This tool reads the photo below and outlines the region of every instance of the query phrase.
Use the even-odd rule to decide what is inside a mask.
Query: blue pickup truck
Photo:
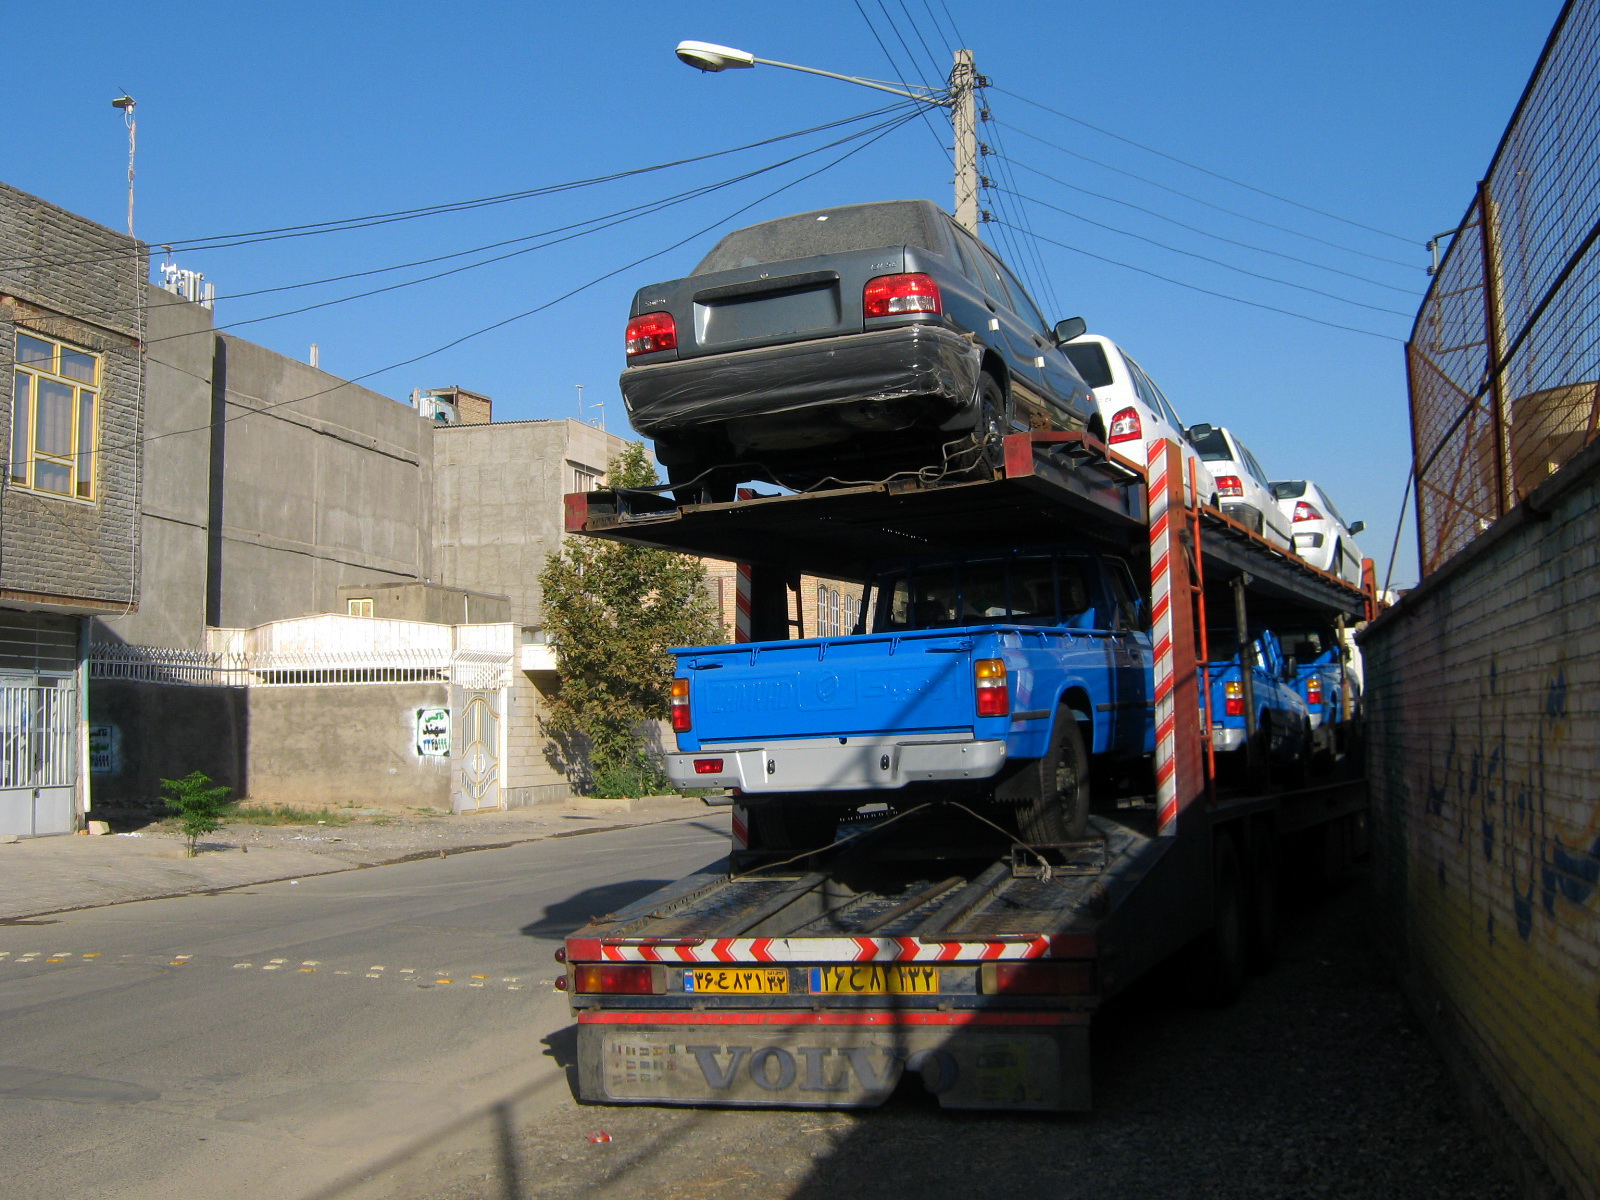
[[[1267,767],[1275,768],[1292,781],[1304,775],[1311,748],[1312,716],[1298,688],[1299,671],[1272,630],[1257,630],[1252,638],[1253,666],[1250,678],[1254,704],[1258,752],[1252,777],[1246,769],[1248,729],[1247,700],[1236,632],[1228,628],[1208,629],[1210,698],[1202,704],[1210,707],[1213,749],[1230,757],[1218,767],[1238,766],[1240,775],[1253,784],[1264,784]]]
[[[1280,627],[1278,632],[1295,665],[1297,678],[1296,688],[1308,708],[1312,731],[1312,753],[1314,761],[1326,767],[1349,749],[1359,722],[1361,699],[1359,664],[1353,660],[1360,652],[1353,647],[1341,644],[1336,630],[1327,626],[1307,625],[1299,627]],[[1348,674],[1348,706],[1344,698],[1345,681]]]
[[[871,801],[901,807],[937,796],[994,803],[1007,809],[1025,841],[1055,843],[1082,838],[1088,816],[1090,759],[1136,761],[1153,751],[1151,646],[1142,601],[1125,562],[1085,546],[1058,545],[963,557],[884,563],[871,579],[860,627],[850,636],[678,649],[671,710],[679,753],[667,755],[667,772],[677,786],[735,788],[765,846],[825,841],[845,811]]]

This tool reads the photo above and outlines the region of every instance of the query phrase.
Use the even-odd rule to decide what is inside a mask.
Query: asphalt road
[[[568,930],[709,862],[726,850],[726,818],[706,817],[204,895],[125,904],[0,926],[0,1194],[11,1200],[216,1200],[287,1200],[314,1193],[509,1093],[525,1097],[521,1112],[570,1103],[565,1076],[544,1039],[569,1023],[565,998],[552,990],[553,951]]]

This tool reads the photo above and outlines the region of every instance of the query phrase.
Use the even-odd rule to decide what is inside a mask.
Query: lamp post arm
[[[913,92],[858,77],[854,77],[809,67],[753,57],[755,63],[773,66],[826,77],[871,88],[938,107],[949,107],[954,101],[946,94],[941,93],[927,94]]]

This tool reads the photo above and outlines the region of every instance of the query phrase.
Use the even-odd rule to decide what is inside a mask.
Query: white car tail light
[[[1118,411],[1113,417],[1108,434],[1108,443],[1113,444],[1142,439],[1142,425],[1137,409],[1129,407]]]
[[[1295,506],[1292,519],[1295,522],[1317,520],[1323,519],[1323,515],[1310,503],[1303,501],[1298,501]]]
[[[1243,498],[1244,492],[1241,481],[1237,476],[1223,475],[1216,478],[1217,489],[1219,497],[1228,498]]]

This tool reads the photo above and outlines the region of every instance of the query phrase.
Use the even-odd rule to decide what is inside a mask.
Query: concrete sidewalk
[[[359,816],[344,824],[289,826],[230,824],[202,840],[197,858],[185,857],[183,838],[167,828],[152,824],[134,834],[46,837],[0,845],[0,922],[105,905],[263,883],[635,825],[687,819],[713,813],[698,799],[654,796],[643,801],[623,802],[580,799],[571,804],[471,815],[401,816],[382,814]]]

